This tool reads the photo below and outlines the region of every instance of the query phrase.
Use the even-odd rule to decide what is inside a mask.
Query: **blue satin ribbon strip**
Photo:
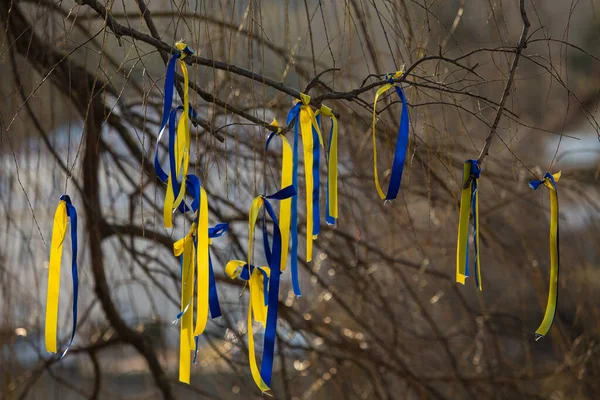
[[[77,213],[76,209],[72,204],[70,197],[67,195],[63,195],[59,199],[65,201],[66,205],[67,215],[70,220],[71,232],[72,260],[72,272],[73,294],[72,319],[73,320],[72,329],[72,333],[67,347],[63,352],[59,358],[63,358],[72,345],[75,335],[77,326],[78,304],[78,278],[77,255],[78,250],[77,227]]]

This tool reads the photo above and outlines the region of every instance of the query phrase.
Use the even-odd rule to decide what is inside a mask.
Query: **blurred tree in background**
[[[288,271],[282,277],[273,395],[278,399],[594,399],[600,397],[600,306],[599,194],[600,3],[596,1],[470,0],[200,0],[194,1],[0,0],[1,143],[0,215],[0,399],[47,399],[260,398],[249,374],[245,323],[247,291],[222,273],[229,259],[243,259],[247,238],[247,211],[254,195],[278,188],[280,155],[263,151],[272,118],[282,121],[300,92],[311,94],[314,104],[327,104],[340,114],[340,219],[337,228],[323,225],[313,262],[301,264],[303,296],[293,296]],[[172,233],[162,228],[163,187],[153,174],[152,155],[159,128],[166,61],[180,37],[197,53],[189,60],[193,104],[200,114],[194,123],[192,169],[202,180],[210,195],[211,222],[229,222],[230,230],[212,249],[224,317],[209,322],[189,386],[177,382],[178,326],[171,324],[179,308],[179,264],[172,254],[172,243],[186,233],[191,221],[179,215]],[[80,210],[80,321],[74,346],[63,360],[45,353],[42,339],[51,222],[59,195],[68,193]],[[372,100],[385,75],[402,67],[408,71],[402,84],[409,100],[411,139],[401,193],[394,203],[381,203],[373,186],[371,130]],[[484,158],[480,189],[483,293],[470,280],[464,288],[454,282],[457,220],[463,160]],[[533,340],[546,303],[549,274],[547,193],[529,190],[527,181],[560,170],[561,266],[557,318],[549,335],[538,343]],[[392,94],[379,103],[380,168],[391,164],[401,104]],[[63,344],[70,333],[70,270],[63,268],[59,339]]]

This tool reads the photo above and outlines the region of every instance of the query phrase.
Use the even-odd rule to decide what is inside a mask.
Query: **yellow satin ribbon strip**
[[[553,323],[556,314],[558,287],[559,266],[558,229],[558,198],[557,193],[549,178],[544,178],[544,185],[550,190],[550,233],[549,237],[551,269],[550,273],[549,292],[545,313],[542,321],[536,332],[536,341],[547,335]],[[557,183],[562,175],[560,171],[552,175]]]
[[[262,379],[256,358],[256,354],[253,333],[253,319],[265,327],[268,308],[265,304],[264,293],[264,278],[261,271],[264,271],[269,278],[270,276],[270,269],[264,266],[254,268],[250,274],[249,285],[250,305],[249,303],[247,320],[248,332],[248,337],[249,359],[251,374],[255,383],[263,393],[270,390],[268,386]],[[232,279],[236,278],[241,274],[244,267],[250,268],[246,262],[238,260],[232,260],[226,266],[225,271],[226,275]]]
[[[337,119],[330,108],[324,105],[321,105],[320,112],[331,119],[332,123],[332,129],[331,138],[329,146],[328,173],[328,214],[332,217],[336,219],[338,218],[338,123]]]
[[[314,147],[312,131],[313,127],[317,131],[321,147],[323,145],[323,141],[320,129],[317,123],[315,114],[310,106],[310,96],[301,93],[300,97],[303,104],[300,109],[300,125],[302,137],[304,153],[304,163],[306,191],[306,235],[307,239],[306,246],[306,262],[310,262],[312,258],[313,241],[315,238],[312,233],[313,231],[313,204],[312,200],[313,186],[313,145]]]
[[[198,270],[197,287],[197,300],[196,323],[194,336],[201,335],[204,331],[207,323],[209,308],[209,249],[208,224],[209,220],[208,215],[208,206],[207,195],[205,189],[201,187],[200,192],[201,196],[200,201],[200,206],[198,219],[197,242],[197,266]]]
[[[289,250],[290,231],[291,219],[291,198],[280,200],[279,223],[281,234],[282,245],[281,250],[281,260],[280,267],[283,272],[286,269]],[[282,161],[281,184],[281,189],[292,185],[293,178],[292,174],[293,170],[293,158],[292,149],[287,139],[282,135],[278,134],[277,136],[282,140]],[[274,120],[271,125],[279,127],[277,120]]]
[[[180,311],[184,313],[181,318],[180,337],[180,350],[179,381],[190,384],[190,375],[191,353],[195,348],[195,343],[193,335],[193,311],[194,269],[194,263],[195,259],[194,250],[194,240],[193,236],[197,226],[194,223],[186,236],[174,243],[174,254],[177,258],[183,254],[181,284],[181,304]]]
[[[469,180],[471,173],[471,163],[465,162],[463,166],[463,176],[460,206],[458,233],[456,259],[456,281],[464,285],[466,280],[466,269],[469,231],[469,220],[471,205],[471,201],[472,181],[465,189],[465,186]]]
[[[394,86],[392,83],[387,83],[378,89],[375,96],[373,105],[372,126],[373,155],[374,165],[374,178],[377,191],[381,199],[384,200],[386,199],[386,195],[381,188],[379,179],[377,161],[377,155],[376,132],[376,124],[378,119],[376,109],[378,100],[381,95]],[[403,71],[398,71],[394,74],[393,78],[398,78],[402,75]]]
[[[60,278],[63,243],[66,235],[67,227],[67,207],[65,201],[60,200],[55,212],[52,233],[50,258],[48,268],[48,278],[46,307],[45,330],[45,335],[46,351],[53,353],[57,353],[57,334],[58,312],[58,305],[60,289]]]

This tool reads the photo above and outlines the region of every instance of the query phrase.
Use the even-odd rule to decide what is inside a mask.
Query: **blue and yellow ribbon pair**
[[[550,272],[549,293],[545,313],[542,321],[535,333],[535,339],[538,340],[547,335],[554,321],[556,313],[558,297],[559,259],[559,231],[558,208],[558,197],[556,185],[562,175],[560,171],[554,174],[546,173],[542,180],[534,180],[529,183],[530,187],[535,190],[540,186],[543,185],[549,189],[550,197],[550,232],[549,239],[551,268]]]
[[[281,271],[282,233],[274,209],[268,200],[277,200],[282,201],[294,197],[296,193],[293,186],[288,186],[269,196],[258,196],[253,199],[249,214],[248,252],[246,261],[232,260],[226,265],[226,274],[232,279],[239,278],[249,282],[250,302],[248,309],[248,336],[249,358],[252,377],[258,388],[263,392],[270,390],[274,355],[278,308],[278,297]],[[254,234],[255,227],[260,211],[264,207],[262,226],[264,251],[268,266],[255,267],[253,260]],[[258,367],[254,342],[252,324],[255,319],[265,328],[262,360],[260,370]],[[269,243],[269,236],[266,218],[268,214],[273,223],[272,244]]]
[[[191,174],[186,178],[187,190],[193,194],[191,210],[195,215],[193,224],[185,237],[174,243],[174,255],[180,258],[182,281],[181,308],[176,320],[181,319],[180,340],[180,382],[190,383],[190,363],[191,351],[197,350],[198,336],[204,332],[207,323],[209,310],[213,319],[221,315],[213,269],[208,246],[212,243],[211,239],[222,236],[228,229],[228,224],[219,224],[213,228],[209,228],[208,219],[208,200],[205,189],[201,185],[198,177]],[[196,315],[196,323],[193,327],[194,303],[193,298],[194,280],[197,284]],[[194,363],[197,356],[195,352]]]
[[[63,244],[66,236],[68,219],[70,220],[71,232],[72,264],[73,297],[72,316],[73,323],[71,336],[68,344],[59,358],[63,358],[73,343],[77,325],[78,294],[77,243],[77,212],[68,195],[61,196],[55,212],[52,231],[51,248],[48,269],[47,299],[46,304],[45,329],[45,342],[47,351],[53,353],[57,353],[57,339],[58,307],[60,288],[60,278]]]
[[[377,90],[374,100],[373,107],[372,131],[374,169],[374,178],[377,191],[381,199],[388,201],[396,198],[400,188],[404,165],[409,142],[409,116],[406,97],[401,87],[395,84],[393,80],[402,76],[402,71],[397,71],[393,76],[387,75],[388,83]],[[380,96],[394,86],[394,88],[402,103],[402,110],[399,129],[397,137],[391,174],[387,194],[384,193],[380,185],[377,162],[376,125],[378,117],[376,109],[378,100]]]
[[[180,352],[179,381],[190,384],[190,374],[191,352],[194,351],[193,363],[196,363],[198,348],[198,338],[195,334],[193,326],[194,304],[193,298],[195,275],[195,249],[198,253],[197,226],[194,222],[187,235],[173,244],[174,256],[180,257],[181,269],[181,307],[174,323],[181,320],[180,333]],[[208,302],[212,320],[222,315],[218,298],[211,257],[209,253]],[[211,239],[222,236],[228,229],[228,224],[219,224],[208,230],[209,244],[213,243]]]
[[[473,236],[475,256],[474,259],[474,272],[476,284],[479,290],[482,291],[482,284],[480,263],[479,248],[478,181],[481,171],[477,160],[466,160],[463,166],[463,173],[458,232],[456,264],[456,281],[464,285],[466,278],[470,276],[468,251],[469,247],[469,220],[471,212],[473,216]]]
[[[177,42],[176,47],[180,52],[173,55],[169,61],[165,80],[163,114],[155,151],[155,169],[159,177],[167,186],[164,203],[164,226],[172,229],[172,212],[182,204],[185,193],[185,180],[188,170],[191,147],[190,119],[195,115],[195,111],[190,107],[189,98],[189,76],[186,64],[183,59],[194,52],[182,42]],[[169,126],[169,152],[171,168],[169,174],[164,173],[158,160],[158,147],[167,122]],[[184,80],[183,91],[183,106],[172,109],[175,80],[175,70],[178,59]],[[177,124],[177,131],[175,135],[176,116],[179,109],[183,109],[183,113]],[[178,185],[177,180],[180,175],[183,183]]]
[[[318,147],[324,145],[317,117],[310,105],[310,96],[300,93],[301,100],[294,105],[288,114],[286,123],[288,127],[293,121],[295,123],[293,153],[293,168],[292,173],[294,190],[298,193],[298,171],[299,157],[298,153],[299,141],[299,133],[301,133],[303,146],[306,193],[306,262],[312,261],[313,240],[317,238],[320,230],[318,199],[319,195],[315,191],[315,186],[318,193],[319,187],[318,183],[319,175],[318,166],[320,154]],[[293,291],[297,296],[301,296],[298,273],[298,239],[297,235],[298,229],[298,198],[294,196],[291,202],[291,229],[292,235],[291,258],[291,270]]]

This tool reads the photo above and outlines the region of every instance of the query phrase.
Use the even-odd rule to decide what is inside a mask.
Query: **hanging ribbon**
[[[471,212],[473,216],[473,238],[475,255],[474,260],[474,273],[477,287],[481,292],[482,288],[480,261],[478,249],[479,245],[478,186],[478,180],[480,176],[480,169],[477,160],[466,160],[463,166],[463,174],[461,198],[458,230],[456,272],[456,281],[462,284],[465,284],[466,277],[470,276],[469,267],[468,265],[469,261],[468,249],[469,245],[469,223]]]
[[[330,118],[332,123],[331,126],[329,139],[328,160],[328,169],[326,193],[326,222],[330,225],[335,225],[338,217],[338,121],[330,108],[324,105],[323,104],[318,112]]]
[[[559,232],[558,209],[558,197],[556,185],[562,175],[560,171],[555,174],[546,173],[542,180],[534,180],[529,183],[530,187],[535,190],[542,184],[548,188],[550,193],[550,257],[551,265],[549,289],[549,293],[544,317],[540,325],[535,332],[535,337],[536,341],[547,335],[554,321],[556,312],[558,296],[559,258]]]
[[[195,237],[196,229],[196,224],[193,223],[187,235],[183,238],[174,243],[174,256],[180,257],[181,265],[181,283],[182,291],[180,312],[176,318],[175,323],[181,320],[180,335],[180,356],[179,381],[190,384],[190,352],[195,350],[193,363],[195,364],[198,350],[197,344],[198,336],[194,341],[193,328],[193,293],[195,273],[194,272],[195,256],[194,251],[197,245]],[[221,313],[211,259],[209,253],[209,307],[212,320],[221,316]],[[227,223],[222,223],[208,230],[209,244],[212,244],[211,239],[222,236],[228,229]]]
[[[323,141],[319,126],[317,122],[315,114],[310,106],[310,96],[300,93],[301,101],[294,105],[288,114],[287,119],[287,126],[295,121],[293,156],[293,187],[298,194],[298,155],[299,133],[301,131],[304,153],[304,163],[306,190],[306,262],[312,261],[312,252],[314,236],[314,177],[314,142],[318,136],[319,145],[323,146]],[[297,200],[297,196],[292,198],[291,225],[292,238],[291,259],[292,284],[294,292],[297,296],[301,295],[299,283],[297,259],[298,251],[297,227],[298,221]],[[313,140],[313,128],[316,132],[316,136]]]
[[[282,237],[281,258],[280,267],[283,272],[286,268],[289,249],[290,236],[291,216],[292,198],[288,198],[280,201],[279,223]],[[282,160],[281,183],[281,189],[293,185],[293,158],[291,146],[285,136],[280,134],[280,128],[278,131],[271,133],[267,140],[266,144],[265,151],[268,152],[269,145],[274,136],[280,137],[282,144]],[[274,120],[271,125],[279,127],[277,120]]]
[[[57,353],[57,339],[58,305],[60,289],[60,276],[63,244],[66,236],[67,226],[67,219],[70,219],[71,231],[72,263],[73,297],[72,318],[73,319],[72,332],[68,345],[59,358],[63,358],[73,343],[77,325],[78,285],[77,256],[77,213],[68,195],[62,195],[60,199],[59,203],[55,212],[52,234],[50,258],[48,269],[48,279],[46,309],[45,328],[45,335],[46,351],[53,353]]]
[[[185,194],[185,179],[188,170],[191,144],[191,136],[188,116],[191,118],[195,116],[195,112],[189,105],[189,76],[186,64],[181,60],[194,53],[182,42],[177,42],[176,46],[180,53],[173,55],[168,64],[164,90],[165,96],[163,110],[163,116],[156,146],[154,164],[157,175],[167,186],[164,203],[164,226],[172,229],[172,211],[180,206]],[[170,161],[171,167],[169,176],[162,169],[158,160],[158,146],[168,121],[169,127],[169,157],[175,161]],[[182,71],[184,81],[183,90],[183,105],[171,111],[175,75],[176,60],[180,60],[179,64]],[[184,112],[178,123],[177,134],[175,136],[175,127],[176,113],[183,108]],[[181,174],[183,183],[179,186],[176,181]]]
[[[174,244],[174,255],[181,258],[182,272],[182,296],[180,312],[177,316],[176,322],[182,318],[182,323],[180,335],[180,381],[189,383],[190,351],[195,350],[193,363],[196,363],[198,337],[205,330],[209,309],[212,319],[221,316],[212,262],[209,252],[209,246],[212,242],[212,238],[220,237],[229,229],[227,224],[219,224],[212,228],[208,228],[208,203],[206,193],[197,176],[189,174],[186,180],[188,189],[194,196],[190,209],[196,214],[192,225],[187,235]],[[197,282],[196,325],[193,330],[193,290],[194,278]],[[197,277],[195,279],[194,265],[198,268]]]
[[[249,214],[249,228],[247,261],[234,260],[229,262],[226,268],[226,274],[233,279],[238,277],[250,282],[250,304],[248,308],[248,341],[250,364],[253,380],[262,392],[268,391],[271,383],[278,308],[278,297],[281,271],[280,266],[282,237],[275,211],[268,200],[284,200],[293,197],[296,193],[293,186],[287,186],[271,196],[259,196],[253,199]],[[255,226],[260,210],[264,206],[266,214],[263,218],[263,237],[265,254],[269,267],[254,267],[253,260],[253,247]],[[252,326],[253,319],[265,326],[263,353],[260,371],[257,366]],[[266,221],[267,214],[273,222],[272,245],[269,244],[268,231]]]
[[[195,349],[195,343],[193,337],[193,302],[194,280],[194,244],[193,235],[197,225],[194,223],[185,237],[174,243],[173,247],[175,256],[180,257],[181,263],[181,311],[177,319],[178,321],[181,317],[180,334],[180,350],[179,381],[190,384],[190,373],[191,351]]]
[[[374,178],[377,191],[382,200],[392,200],[396,198],[400,188],[401,181],[409,140],[409,114],[405,95],[401,87],[396,85],[392,79],[398,78],[402,75],[402,71],[398,71],[392,76],[388,76],[388,83],[377,90],[374,100],[373,107],[372,132],[374,167]],[[402,110],[399,129],[396,144],[393,163],[391,171],[390,183],[389,184],[387,194],[384,193],[380,185],[378,172],[377,159],[376,134],[377,113],[376,108],[379,97],[392,87],[394,88],[402,103]]]

